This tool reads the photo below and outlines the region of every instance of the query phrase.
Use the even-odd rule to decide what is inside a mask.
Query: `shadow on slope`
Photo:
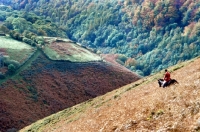
[[[120,70],[113,65],[102,62],[75,63],[67,61],[53,61],[48,59],[42,53],[39,57],[32,61],[32,63],[27,66],[26,70],[20,71],[19,75],[12,79],[10,79],[0,85],[0,125],[0,131],[3,132],[7,131],[9,129],[20,129],[40,119],[59,111],[95,97],[104,94],[117,88],[127,84],[135,81],[139,79],[137,75],[131,72]]]
[[[200,58],[185,62],[169,68],[171,72],[172,78],[179,80],[179,85],[175,85],[165,88],[160,88],[157,83],[157,79],[162,77],[163,71],[130,84],[89,101],[80,104],[45,118],[19,131],[21,132],[34,131],[61,131],[63,132],[68,131],[72,132],[83,131],[89,132],[100,131],[170,131],[183,132],[200,131],[199,121],[200,123],[200,86]]]

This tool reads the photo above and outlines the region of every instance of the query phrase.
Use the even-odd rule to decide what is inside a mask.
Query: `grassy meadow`
[[[19,62],[21,64],[25,61],[34,53],[35,50],[36,49],[31,46],[25,43],[12,39],[8,37],[0,37],[0,49],[4,49],[4,51],[7,52],[3,54],[7,54],[5,55],[9,56],[10,60],[14,60]]]
[[[45,45],[44,52],[50,59],[55,60],[62,60],[74,62],[85,62],[96,61],[100,61],[101,59],[101,57],[94,53],[93,53],[90,51],[71,42],[57,42],[55,41],[48,45],[48,44]]]

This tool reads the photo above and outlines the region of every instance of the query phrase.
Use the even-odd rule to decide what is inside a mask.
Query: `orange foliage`
[[[126,62],[125,61],[125,66],[135,66],[136,64],[136,60],[133,58],[128,58]]]
[[[96,5],[92,2],[88,5],[87,9],[91,9],[90,8],[95,6]]]
[[[187,26],[184,28],[183,36],[187,36],[191,37],[195,35],[196,35],[196,34],[198,30],[199,28],[200,30],[200,22],[197,23],[193,22],[191,23]]]

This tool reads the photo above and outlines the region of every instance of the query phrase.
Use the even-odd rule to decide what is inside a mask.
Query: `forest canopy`
[[[127,60],[121,63],[128,68],[144,76],[148,75],[178,63],[195,57],[200,55],[200,20],[200,6],[199,2],[190,0],[178,0],[174,1],[170,0],[120,0],[116,1],[112,0],[105,1],[101,0],[32,0],[21,0],[17,2],[13,0],[4,1],[0,0],[0,3],[10,6],[0,6],[0,19],[8,29],[24,35],[24,32],[30,32],[39,36],[53,36],[68,37],[73,40],[80,43],[85,46],[95,49],[99,53],[103,53],[122,54],[126,56]]]

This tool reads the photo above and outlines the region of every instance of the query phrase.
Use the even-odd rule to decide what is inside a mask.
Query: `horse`
[[[166,83],[163,87],[163,88],[171,85],[178,84],[179,84],[177,80],[173,79],[172,79]],[[158,82],[159,86],[161,87],[163,83],[164,80],[163,79],[159,79]]]

